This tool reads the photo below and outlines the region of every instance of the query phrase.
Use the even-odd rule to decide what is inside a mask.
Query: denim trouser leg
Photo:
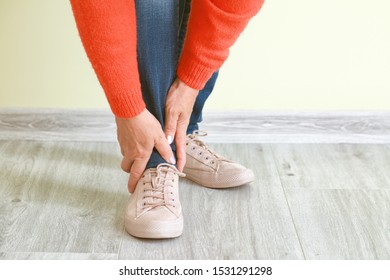
[[[164,129],[166,95],[176,76],[176,71],[177,63],[181,50],[185,35],[188,17],[190,10],[190,0],[136,0],[137,34],[137,47],[138,65],[143,98],[146,104],[147,109],[152,113]],[[205,102],[213,89],[217,76],[216,72],[207,83],[205,87],[199,94],[195,103],[187,133],[191,133],[194,130],[198,129],[198,124],[202,119],[202,110]],[[166,162],[154,148],[146,168],[156,167],[160,163]],[[175,154],[175,147],[172,143],[172,149]]]
[[[194,131],[199,129],[199,125],[198,125],[202,120],[202,111],[205,103],[212,91],[216,82],[218,76],[218,72],[217,70],[208,81],[205,86],[199,93],[195,102],[193,109],[193,111],[191,115],[189,124],[187,130],[187,134],[191,134]]]
[[[163,127],[164,125],[166,95],[175,77],[177,61],[177,39],[179,20],[179,8],[177,0],[136,0],[137,34],[137,47],[138,63],[142,93],[147,109],[153,114]],[[166,162],[154,148],[146,168],[156,167],[160,163]]]

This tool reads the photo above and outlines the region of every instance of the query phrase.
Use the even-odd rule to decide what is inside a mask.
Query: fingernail
[[[173,164],[176,164],[176,161],[174,157],[173,156],[170,158],[170,162]]]
[[[171,135],[168,135],[167,140],[169,145],[170,144],[173,142],[173,139]]]

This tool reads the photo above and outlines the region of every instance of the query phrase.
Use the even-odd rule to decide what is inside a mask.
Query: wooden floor
[[[169,240],[144,240],[131,237],[124,231],[124,212],[129,196],[126,185],[128,176],[120,170],[121,158],[117,142],[93,140],[85,141],[62,141],[55,138],[19,140],[9,132],[2,138],[0,128],[0,259],[390,259],[390,143],[211,143],[210,146],[220,153],[253,169],[256,175],[256,181],[249,185],[226,190],[205,189],[183,178],[180,184],[180,198],[184,210],[185,226],[183,236]]]
[[[213,148],[253,169],[256,174],[256,181],[250,185],[227,190],[215,190],[203,188],[183,179],[180,185],[181,202],[184,208],[185,228],[183,235],[178,239],[150,241],[133,238],[124,232],[123,216],[128,197],[126,189],[126,175],[119,170],[120,157],[116,143],[75,142],[0,141],[0,259],[390,259],[390,145],[374,144],[211,144]]]

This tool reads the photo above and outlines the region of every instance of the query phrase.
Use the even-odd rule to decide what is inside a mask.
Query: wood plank
[[[186,180],[180,181],[180,190],[181,202],[184,210],[185,228],[182,237],[170,240],[141,240],[126,235],[123,241],[119,257],[121,259],[302,259],[303,255],[286,202],[273,160],[271,151],[268,145],[254,144],[212,144],[211,147],[228,157],[232,158],[253,169],[256,175],[256,181],[252,184],[236,188],[224,190],[206,189]]]
[[[123,212],[128,196],[126,185],[127,177],[119,168],[120,158],[117,145],[112,143],[42,142],[16,141],[0,141],[0,252],[100,253],[117,254],[123,232]]]
[[[284,188],[327,189],[390,189],[390,146],[382,144],[312,144],[273,144],[271,145],[281,180]]]
[[[220,142],[227,143],[390,143],[390,111],[293,111],[286,110],[282,111],[206,111],[202,128],[203,129],[212,133],[209,141],[220,143]]]
[[[118,260],[118,254],[92,253],[61,253],[39,252],[0,252],[0,260]]]
[[[201,124],[201,129],[211,132],[207,142],[224,143],[337,143],[390,143],[390,111],[261,111],[205,111],[204,120]],[[47,141],[95,141],[116,142],[116,131],[114,118],[108,110],[75,110],[53,109],[4,109],[0,110],[0,139],[7,140],[17,139]]]
[[[388,190],[323,190],[294,188],[296,189],[286,189],[286,193],[294,220],[306,258],[311,259],[353,259],[357,260],[364,259],[390,259],[390,198]]]
[[[71,142],[0,141],[0,253],[0,259],[91,258],[148,259],[301,259],[305,257],[309,259],[390,259],[390,208],[389,167],[390,145],[308,144],[212,144],[215,150],[252,168],[257,176],[256,181],[250,185],[228,190],[215,190],[203,188],[185,180],[181,182],[180,193],[185,215],[185,230],[182,237],[171,240],[144,240],[133,238],[123,231],[123,216],[128,197],[126,186],[128,176],[119,169],[121,158],[117,143]]]
[[[26,140],[49,141],[93,141],[116,142],[116,127],[113,115],[106,110],[81,110],[47,109],[0,109],[0,140]]]

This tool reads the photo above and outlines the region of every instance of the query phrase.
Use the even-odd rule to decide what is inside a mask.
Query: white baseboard
[[[199,128],[208,132],[207,142],[258,143],[390,143],[390,111],[228,111],[206,111]],[[0,140],[27,140],[50,141],[98,141],[107,142],[116,141],[116,129],[113,115],[107,110],[76,110],[54,109],[0,109]]]

